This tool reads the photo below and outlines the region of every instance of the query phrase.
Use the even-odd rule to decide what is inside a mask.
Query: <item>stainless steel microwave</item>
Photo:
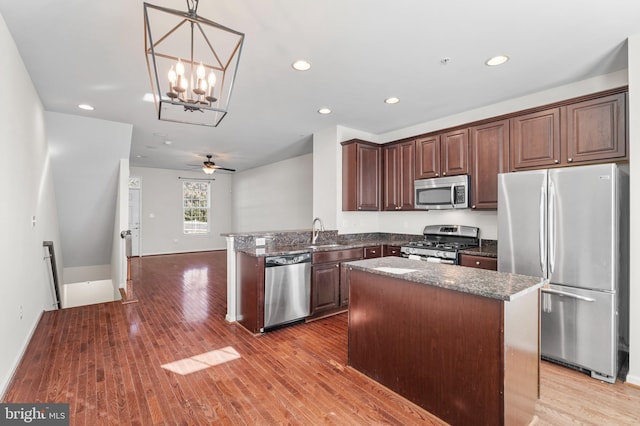
[[[453,176],[415,180],[415,208],[428,210],[433,209],[461,209],[469,207],[470,184],[470,179],[469,175]]]

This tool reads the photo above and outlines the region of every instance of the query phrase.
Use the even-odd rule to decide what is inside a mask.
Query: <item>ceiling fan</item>
[[[218,166],[212,161],[212,157],[211,153],[206,155],[207,160],[203,162],[202,171],[207,174],[212,174],[217,170],[221,170],[233,172],[237,171],[235,169]]]

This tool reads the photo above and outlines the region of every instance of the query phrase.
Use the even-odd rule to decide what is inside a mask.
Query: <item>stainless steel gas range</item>
[[[479,246],[479,228],[459,225],[427,225],[423,231],[424,239],[420,241],[407,243],[401,246],[401,253],[403,257],[424,260],[430,262],[436,263],[459,264],[459,258],[458,254],[460,250]]]

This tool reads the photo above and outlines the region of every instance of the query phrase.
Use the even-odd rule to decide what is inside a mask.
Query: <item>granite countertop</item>
[[[311,243],[300,245],[253,247],[236,249],[238,251],[253,256],[261,257],[266,256],[275,256],[301,253],[308,252],[316,252],[336,250],[342,250],[367,247],[372,246],[379,246],[385,244],[400,246],[403,242],[401,241],[383,239],[385,240],[350,241],[334,243],[328,242],[322,242],[314,247],[310,247]]]
[[[459,253],[461,254],[465,254],[484,257],[497,258],[497,245],[487,245],[485,246],[479,247],[460,250]]]
[[[434,263],[397,257],[377,258],[342,263],[346,267],[414,282],[505,301],[510,301],[522,295],[541,287],[544,282],[542,278],[473,268],[467,268],[451,265]]]

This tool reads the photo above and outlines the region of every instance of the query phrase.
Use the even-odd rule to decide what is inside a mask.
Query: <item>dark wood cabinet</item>
[[[315,319],[341,312],[347,309],[349,301],[349,292],[348,281],[344,278],[340,266],[342,262],[354,260],[359,260],[363,258],[363,248],[352,248],[354,249],[336,250],[316,252],[312,254],[311,301],[311,312],[310,319]]]
[[[364,259],[378,258],[383,256],[383,253],[382,246],[372,246],[368,247],[364,247]]]
[[[400,246],[390,245],[384,245],[383,250],[383,256],[392,256],[401,257],[401,248]]]
[[[509,139],[509,120],[502,120],[477,126],[471,128],[469,149],[470,153],[471,193],[471,208],[476,209],[496,209],[498,193],[498,173],[509,172],[508,161]]]
[[[414,207],[414,189],[416,154],[416,148],[415,140],[401,143],[388,145],[383,148],[383,169],[384,173],[383,192],[383,210],[393,211],[400,210],[412,210]]]
[[[464,266],[490,270],[497,271],[497,259],[489,257],[479,256],[464,254],[460,254],[460,265]]]
[[[353,140],[342,143],[342,211],[375,211],[380,210],[381,156],[381,150],[380,145],[358,140]]]
[[[441,176],[463,175],[469,173],[468,148],[468,129],[459,129],[445,133],[440,136],[441,172]]]
[[[312,266],[312,287],[311,302],[311,315],[316,315],[321,312],[334,310],[340,306],[340,264],[336,262],[334,263],[320,264]]]
[[[567,165],[579,163],[588,163],[619,159],[627,157],[626,146],[626,96],[624,92],[565,106],[563,121],[566,125],[563,133],[564,139],[562,145],[562,163]]]
[[[420,138],[415,141],[416,149],[416,174],[415,178],[418,179],[438,177],[440,174],[440,136],[437,135],[421,138]]]
[[[560,164],[560,108],[552,108],[552,109],[536,112],[512,118],[511,123],[510,151],[511,155],[511,164],[514,171],[525,169],[531,169],[548,167]]]
[[[454,130],[440,134],[417,139],[415,142],[416,150],[416,171],[415,175],[416,179],[428,178],[466,174],[469,172],[468,149],[468,128]]]
[[[238,251],[236,255],[237,273],[237,291],[239,302],[237,308],[237,317],[240,324],[252,333],[259,333],[264,326],[264,288],[265,266],[265,258],[253,256]]]

